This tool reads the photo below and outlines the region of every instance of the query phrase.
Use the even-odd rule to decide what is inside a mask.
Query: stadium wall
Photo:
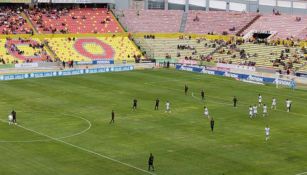
[[[252,75],[250,74],[245,74],[235,73],[227,71],[216,70],[200,66],[190,66],[180,65],[176,65],[176,69],[179,70],[206,74],[219,76],[230,77],[239,80],[241,80],[253,82],[267,84],[274,84],[278,83],[280,85],[285,86],[290,88],[294,88],[296,85],[294,80],[289,80],[285,79],[268,77]]]
[[[112,66],[96,68],[84,69],[79,69],[67,70],[59,71],[39,72],[31,73],[13,74],[9,74],[1,75],[0,77],[0,81],[11,80],[27,79],[34,78],[52,77],[67,76],[77,75],[88,74],[101,73],[112,72],[129,71],[134,70],[134,66],[130,65],[125,65],[123,66]]]

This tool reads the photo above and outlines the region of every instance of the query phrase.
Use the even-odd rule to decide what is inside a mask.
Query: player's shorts
[[[207,112],[205,112],[204,115],[208,116],[210,114]]]

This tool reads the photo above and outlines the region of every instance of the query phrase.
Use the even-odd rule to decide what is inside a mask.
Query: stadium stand
[[[15,8],[7,7],[3,6],[5,7],[0,7],[0,30],[1,34],[24,34],[28,33],[28,34],[32,33],[32,30],[25,20],[22,15],[22,8]]]
[[[139,46],[146,48],[146,52],[151,58],[158,59],[173,58],[177,59],[200,60],[205,60],[209,54],[215,50],[218,46],[219,45],[215,42],[204,39],[172,39],[163,38],[149,39],[141,38],[136,41]]]
[[[188,18],[185,30],[185,32],[190,33],[205,34],[209,33],[220,34],[236,34],[243,28],[251,21],[255,18],[257,18],[258,14],[256,13],[235,12],[213,11],[190,11],[188,14]]]
[[[20,38],[14,39],[7,38],[9,39],[0,39],[0,59],[2,64],[14,63],[35,62],[42,61],[51,62],[53,61],[44,44],[41,43],[39,39],[32,38],[30,39],[24,39]]]
[[[114,17],[111,12],[104,8],[53,8],[49,9],[45,8],[36,8],[32,10],[27,10],[27,14],[39,33],[110,33],[123,32],[120,26]]]
[[[69,60],[79,61],[104,60],[110,60],[114,59],[115,63],[121,63],[125,60],[128,62],[134,62],[135,60],[142,59],[141,53],[134,44],[128,37],[118,36],[106,36],[104,37],[80,37],[76,38],[64,37],[56,37],[47,39],[52,50],[56,53],[58,58],[65,61],[71,61]]]
[[[278,38],[285,39],[289,38],[300,39],[306,39],[307,27],[307,16],[305,15],[298,16],[292,15],[283,14],[279,15],[271,14],[264,14],[247,29],[244,33],[245,34],[252,30],[261,31],[270,31],[277,32],[275,36],[272,38],[276,39]]]
[[[233,44],[222,47],[220,50],[213,55],[214,59],[218,62],[225,63],[242,65],[255,66],[266,67],[280,69],[299,69],[306,61],[302,52],[299,47],[293,47],[280,45],[276,45],[270,44],[272,45],[249,43],[243,43],[245,44],[235,45]]]
[[[174,33],[179,32],[183,11],[179,10],[139,10],[141,11],[133,10],[122,10],[116,12],[116,15],[119,19],[121,23],[127,31],[132,32],[140,32],[161,33]]]

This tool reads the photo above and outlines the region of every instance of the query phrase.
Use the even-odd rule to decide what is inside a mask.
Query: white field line
[[[90,129],[91,129],[92,125],[90,121],[82,117],[77,116],[73,116],[76,118],[79,118],[83,120],[88,123],[88,127],[85,129],[76,133],[70,135],[59,137],[54,137],[57,139],[63,139],[77,136],[82,134],[86,132]],[[16,141],[12,141],[0,140],[0,143],[25,143],[42,142],[47,142],[52,140],[50,139],[38,139],[36,140],[32,140]],[[69,116],[66,114],[61,114],[64,115]],[[2,121],[4,121],[3,119]]]
[[[150,172],[140,168],[134,166],[129,164],[115,159],[110,157],[96,152],[79,146],[75,145],[59,139],[57,138],[52,137],[42,133],[36,131],[25,127],[21,125],[17,125],[18,127],[23,128],[23,129],[37,134],[48,138],[55,141],[68,145],[75,148],[83,151],[100,157],[106,159],[120,164],[131,168],[142,172],[148,174],[155,175],[155,173]],[[0,121],[7,123],[7,121],[0,119]]]
[[[297,175],[302,175],[307,174],[307,172],[304,172],[296,174]]]

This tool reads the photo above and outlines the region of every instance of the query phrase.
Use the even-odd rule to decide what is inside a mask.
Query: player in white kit
[[[209,112],[207,107],[205,105],[204,109],[205,107],[204,112],[205,117],[208,117],[209,119]]]
[[[254,105],[253,108],[253,117],[256,117],[257,115],[257,105]]]
[[[267,116],[267,107],[264,103],[263,108],[263,117]]]
[[[13,117],[10,113],[10,115],[8,115],[8,119],[9,125],[13,124]]]
[[[253,118],[253,107],[251,105],[249,108],[249,117],[252,118]]]
[[[171,113],[170,106],[170,102],[168,100],[166,103],[166,111],[164,112],[168,112]]]
[[[272,104],[271,109],[277,110],[276,109],[277,102],[275,98],[272,99]]]
[[[258,106],[261,106],[262,104],[262,97],[259,93],[258,98]]]
[[[270,133],[270,129],[267,125],[265,128],[266,142],[270,137],[269,138]]]
[[[287,112],[290,112],[291,107],[291,103],[293,103],[288,99],[287,98],[286,103]]]

